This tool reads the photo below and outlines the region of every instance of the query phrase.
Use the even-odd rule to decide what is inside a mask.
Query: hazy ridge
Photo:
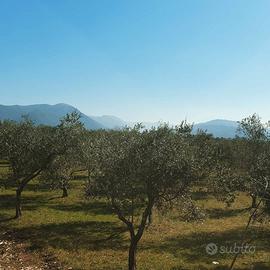
[[[132,126],[136,123],[127,122],[115,116],[108,115],[98,116],[88,116],[80,111],[76,108],[70,105],[61,103],[55,105],[43,104],[37,104],[24,106],[16,105],[0,105],[0,120],[6,120],[21,121],[23,115],[27,115],[34,123],[54,126],[58,124],[60,119],[68,113],[73,111],[77,111],[81,113],[81,120],[84,124],[86,128],[95,130],[98,129],[118,129],[122,128],[126,126]],[[198,130],[202,130],[212,134],[216,137],[232,138],[235,137],[238,125],[236,121],[227,120],[221,119],[217,119],[202,123],[195,123],[193,129],[194,134]],[[152,126],[156,126],[160,123],[142,123],[146,128],[150,128]]]

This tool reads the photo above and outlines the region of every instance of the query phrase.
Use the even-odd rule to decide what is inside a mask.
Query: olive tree
[[[68,150],[76,145],[78,136],[82,128],[82,126],[79,120],[80,116],[75,112],[64,117],[57,127],[41,126],[35,126],[31,121],[26,118],[20,123],[6,121],[1,125],[0,134],[0,142],[1,140],[3,154],[9,163],[12,171],[11,178],[10,180],[16,185],[16,213],[15,217],[18,218],[22,215],[21,204],[21,195],[24,189],[31,180],[38,176],[52,164],[56,157],[65,155]]]
[[[172,203],[179,198],[182,198],[188,191],[194,178],[193,171],[193,158],[190,149],[189,141],[187,138],[186,125],[183,125],[177,128],[171,128],[165,125],[155,129],[147,130],[141,130],[139,126],[121,131],[104,132],[100,137],[99,160],[99,166],[93,179],[87,190],[87,195],[105,197],[118,217],[125,225],[129,231],[130,239],[128,269],[132,270],[136,269],[136,253],[138,244],[143,234],[154,206],[160,207],[165,204]]]
[[[249,235],[249,228],[256,222],[262,222],[265,218],[269,219],[270,209],[270,155],[269,146],[267,143],[263,152],[258,154],[258,156],[254,158],[254,162],[250,171],[251,172],[250,176],[253,186],[253,191],[256,187],[256,194],[258,198],[252,208],[250,212],[248,220],[246,225],[242,233],[240,242],[238,246],[244,246],[254,240],[254,235]],[[231,270],[233,269],[237,259],[241,253],[240,251],[235,254],[233,259],[229,268]],[[256,226],[255,229],[259,227]]]
[[[95,176],[99,169],[99,161],[101,160],[102,150],[104,146],[104,138],[105,134],[109,134],[110,132],[109,131],[101,130],[97,130],[93,131],[85,130],[81,140],[79,156],[78,158],[80,165],[83,170],[87,171],[87,175],[88,183],[90,183],[92,178]]]
[[[264,202],[265,206],[265,210],[269,215],[270,213],[270,186],[269,188],[270,180],[270,149],[269,145],[265,145],[265,147],[264,152],[258,155],[253,165],[252,164],[251,173],[252,181],[256,187],[257,194],[262,198],[262,202]]]
[[[244,119],[239,122],[238,132],[239,130],[240,135],[244,136],[245,145],[242,149],[244,155],[243,159],[245,162],[245,169],[247,174],[246,185],[248,192],[252,199],[252,208],[256,207],[258,195],[261,193],[261,189],[263,185],[258,184],[258,182],[261,178],[261,176],[256,169],[254,165],[257,163],[257,158],[264,152],[265,146],[268,141],[268,134],[267,129],[269,123],[263,124],[260,118],[256,113]]]
[[[47,169],[42,172],[41,177],[41,183],[44,184],[52,189],[61,189],[62,191],[62,198],[68,197],[68,195],[69,183],[72,177],[73,171],[75,170],[74,167],[73,158],[70,157],[70,155],[63,155],[55,158]]]

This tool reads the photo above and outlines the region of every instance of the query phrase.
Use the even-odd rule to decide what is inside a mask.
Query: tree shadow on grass
[[[204,211],[207,216],[208,217],[212,219],[216,219],[225,218],[233,217],[237,216],[246,212],[248,212],[249,208],[236,209],[228,208],[214,208],[212,209],[205,209]]]
[[[108,203],[102,201],[98,201],[94,200],[96,201],[85,201],[78,203],[70,205],[60,204],[50,205],[47,207],[51,207],[49,208],[60,211],[72,212],[76,212],[80,211],[85,212],[89,214],[98,215],[110,215],[114,214],[111,208],[108,204]]]
[[[192,199],[196,201],[197,200],[204,200],[208,198],[209,197],[209,193],[208,193],[204,191],[199,191],[199,190],[197,191],[193,191],[192,194]]]
[[[0,194],[0,212],[2,208],[3,211],[4,210],[10,209],[15,207],[15,192],[14,195],[10,194]]]
[[[177,237],[164,239],[166,240],[161,243],[156,242],[146,243],[140,248],[145,249],[154,250],[157,252],[165,252],[170,253],[177,258],[181,258],[185,261],[189,263],[194,262],[199,265],[200,264],[208,264],[214,261],[219,261],[222,259],[231,259],[233,256],[233,254],[228,252],[223,254],[219,252],[213,256],[207,254],[206,249],[207,244],[212,243],[216,244],[219,248],[224,247],[229,251],[233,250],[235,244],[239,245],[241,242],[243,230],[245,228],[241,228],[234,230],[230,230],[223,232],[215,232],[211,233],[205,232],[200,232],[182,236],[180,235]],[[251,243],[256,249],[255,253],[249,254],[247,256],[254,256],[259,251],[266,251],[270,252],[269,240],[270,238],[270,231],[265,229],[256,228],[250,230],[248,235],[252,237],[253,241]],[[244,254],[239,256],[245,256]]]
[[[270,263],[266,264],[268,263],[262,262],[257,262],[252,265],[253,266],[252,270],[270,270]]]
[[[26,194],[22,194],[22,210],[25,211],[31,211],[36,210],[43,206],[47,203],[48,200],[46,196],[42,196],[39,194],[30,194],[32,195]],[[15,195],[15,191],[14,194],[0,194],[0,221],[3,221],[3,219],[8,219],[8,218],[12,219],[14,217],[7,217],[6,214],[1,214],[5,211],[13,211],[14,209],[14,216],[15,214],[15,202],[16,198]]]
[[[3,223],[8,222],[15,219],[15,215],[14,217],[9,217],[6,215],[0,214],[0,224]]]
[[[124,234],[126,230],[123,226],[119,226],[116,222],[104,222],[88,221],[86,222],[71,222],[56,224],[48,224],[17,229],[13,236],[17,239],[24,241],[30,241],[32,245],[32,249],[41,249],[50,247],[72,251],[78,251],[83,249],[88,250],[117,249],[115,250],[126,248],[124,238]]]

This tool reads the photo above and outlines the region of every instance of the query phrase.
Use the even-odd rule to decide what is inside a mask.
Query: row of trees
[[[235,200],[238,191],[247,192],[251,197],[251,208],[257,209],[262,203],[267,212],[270,208],[269,193],[267,189],[270,175],[270,146],[267,131],[267,125],[263,124],[258,116],[254,115],[242,120],[239,124],[239,131],[244,137],[231,140],[216,139],[200,130],[196,135],[192,135],[192,126],[183,121],[179,126],[171,127],[165,125],[147,130],[143,129],[141,125],[121,130],[111,130],[87,131],[79,121],[80,117],[76,112],[66,116],[57,127],[37,126],[27,119],[19,123],[5,121],[0,124],[0,150],[1,158],[9,162],[11,171],[8,181],[16,185],[16,219],[22,215],[21,206],[21,195],[24,189],[31,180],[38,176],[51,185],[61,187],[64,197],[68,196],[68,184],[74,172],[81,170],[87,171],[88,179],[85,191],[86,197],[101,197],[106,199],[118,217],[125,225],[130,235],[129,262],[129,270],[136,269],[136,252],[138,244],[146,228],[152,221],[152,214],[153,208],[159,209],[172,207],[175,202],[184,209],[190,199],[190,192],[195,185],[204,186],[219,199],[229,204]]]

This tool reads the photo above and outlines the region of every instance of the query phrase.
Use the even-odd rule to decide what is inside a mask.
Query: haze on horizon
[[[256,1],[229,1],[225,0],[217,1],[204,0],[184,1],[173,0],[167,1],[150,0],[146,1],[97,1],[70,1],[66,0],[28,1],[11,0],[2,2],[0,12],[0,75],[0,103],[5,105],[18,104],[22,105],[42,103],[54,104],[59,103],[69,103],[88,115],[115,115],[127,121],[147,121],[152,122],[161,120],[176,123],[185,118],[189,121],[201,122],[213,119],[226,119],[237,120],[256,112],[265,120],[270,119],[270,75],[270,2],[266,0]]]

